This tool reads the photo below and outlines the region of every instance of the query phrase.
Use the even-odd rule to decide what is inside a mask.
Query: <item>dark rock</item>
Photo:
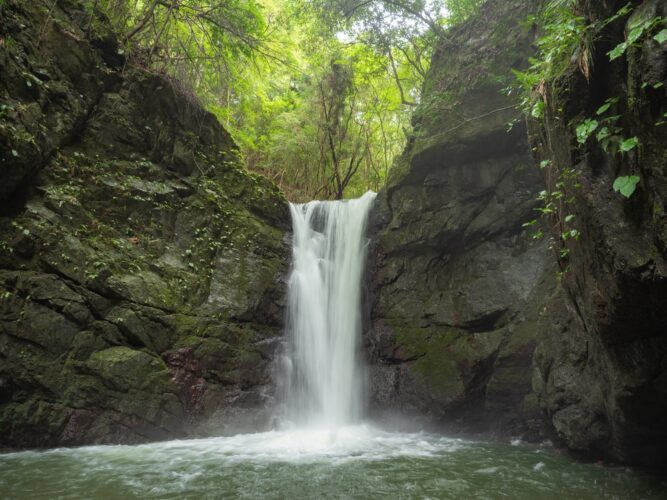
[[[377,200],[373,224],[377,240],[372,264],[373,283],[377,289],[372,314],[374,322],[365,340],[370,351],[372,407],[380,413],[397,407],[453,429],[502,431],[517,434],[536,433],[541,416],[530,399],[532,354],[536,343],[533,329],[543,302],[552,293],[554,273],[546,243],[531,240],[521,225],[535,217],[536,197],[542,187],[542,178],[533,161],[515,103],[501,92],[503,82],[511,81],[511,68],[527,57],[532,37],[519,23],[532,11],[531,2],[490,2],[491,11],[451,31],[434,56],[431,70],[424,85],[424,100],[416,112],[414,137],[390,180],[387,190]],[[517,121],[509,132],[507,123]]]
[[[504,123],[519,118],[508,99],[498,91],[507,78],[509,68],[522,65],[532,36],[516,25],[530,11],[530,2],[488,2],[482,15],[452,30],[436,54],[415,119],[415,134],[384,192],[378,198],[372,226],[377,239],[372,263],[373,321],[364,341],[369,353],[372,406],[379,413],[396,406],[453,430],[488,430],[535,439],[551,434],[571,449],[624,462],[654,465],[667,461],[667,431],[663,423],[667,407],[665,390],[667,350],[666,156],[667,130],[664,126],[667,46],[646,35],[612,63],[606,54],[640,21],[666,15],[664,1],[637,2],[631,17],[608,24],[589,49],[593,63],[587,79],[575,60],[559,81],[545,83],[545,119],[529,123],[530,149],[521,125],[506,133]],[[564,187],[581,238],[568,240],[567,252],[548,252],[544,243],[531,241],[520,226],[534,217],[535,197],[544,187],[534,160],[551,160],[546,173],[553,180],[560,169],[574,167],[578,183]],[[607,153],[593,139],[581,147],[575,137],[576,125],[594,113],[609,98],[616,98],[623,135],[640,139],[638,150],[625,155]],[[576,8],[592,23],[611,17],[624,3],[580,1]],[[642,179],[630,200],[611,190],[615,177],[636,174]],[[561,271],[562,282],[555,284],[556,270]]]
[[[0,36],[9,48],[0,58],[0,182],[0,357],[0,446],[44,446],[146,441],[194,434],[212,415],[234,414],[234,405],[242,405],[244,412],[261,412],[271,401],[271,350],[264,346],[280,335],[283,318],[284,275],[287,271],[289,248],[284,237],[289,222],[285,198],[271,182],[244,170],[231,137],[186,89],[170,79],[124,66],[104,19],[95,19],[89,31],[90,13],[84,13],[78,2],[8,1],[3,4]]]
[[[566,196],[573,198],[572,211],[582,238],[569,244],[570,256],[561,295],[547,307],[551,325],[542,332],[536,357],[535,392],[560,437],[568,447],[607,455],[622,462],[653,464],[667,462],[667,430],[663,424],[667,403],[663,382],[667,374],[667,263],[665,249],[666,152],[667,129],[656,124],[665,117],[667,74],[667,47],[647,36],[628,49],[627,54],[611,63],[606,54],[640,21],[667,13],[664,2],[649,0],[637,4],[632,15],[608,26],[590,50],[595,64],[587,81],[574,65],[558,82],[549,82],[561,92],[549,92],[544,122],[531,124],[531,138],[540,158],[550,160],[556,169],[575,164],[580,188],[567,188]],[[592,117],[607,98],[617,98],[623,137],[637,136],[641,144],[638,154],[614,155],[603,150],[594,139],[576,147],[575,126],[586,117]],[[640,175],[638,190],[627,200],[611,189],[615,178],[621,175]],[[608,18],[622,5],[579,2],[593,21]]]

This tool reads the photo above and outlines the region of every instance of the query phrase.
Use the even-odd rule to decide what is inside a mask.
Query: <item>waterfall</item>
[[[304,204],[290,204],[293,232],[293,261],[288,287],[287,343],[282,376],[287,418],[293,425],[335,428],[356,422],[361,418],[363,377],[360,365],[359,352],[361,321],[361,281],[366,258],[367,241],[365,237],[366,221],[376,193],[368,192],[358,199],[341,201],[315,201]]]

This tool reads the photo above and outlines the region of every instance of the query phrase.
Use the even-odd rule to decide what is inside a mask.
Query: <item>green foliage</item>
[[[522,92],[522,107],[526,113],[537,119],[543,118],[544,84],[548,81],[554,81],[563,75],[568,69],[572,61],[576,60],[583,72],[588,73],[590,65],[589,56],[595,25],[587,24],[583,17],[575,13],[575,0],[551,0],[546,2],[538,15],[529,17],[528,22],[539,26],[542,34],[536,42],[537,50],[536,57],[529,59],[530,65],[526,71],[514,71],[517,82]]]
[[[592,133],[596,131],[599,125],[598,121],[594,119],[585,119],[581,124],[577,126],[576,131],[577,140],[581,144],[585,144]]]
[[[529,70],[515,73],[523,92],[523,108],[525,113],[536,119],[560,120],[552,103],[562,89],[567,88],[567,74],[577,68],[588,80],[590,76],[592,44],[600,37],[603,29],[613,22],[627,17],[633,11],[630,4],[625,5],[609,18],[591,22],[578,15],[576,10],[578,3],[573,0],[551,0],[546,2],[542,12],[531,21],[536,22],[543,34],[538,43],[538,57],[531,60]],[[553,248],[557,251],[563,273],[567,271],[571,242],[580,238],[581,233],[574,225],[576,219],[571,209],[573,191],[579,187],[577,173],[572,167],[554,164],[550,158],[539,163],[544,172],[547,188],[538,196],[541,204],[538,210],[548,231],[542,231],[536,219],[526,224],[526,228],[534,228],[534,237],[543,237],[546,232],[550,235]],[[621,115],[625,104],[617,97],[611,97],[598,107],[594,116],[583,117],[574,128],[577,144],[581,146],[597,144],[611,156],[622,159],[641,145],[638,136],[629,137],[622,125]],[[646,20],[632,21],[626,38],[608,53],[610,60],[618,59],[631,47],[645,42],[665,21],[660,16]],[[638,175],[617,177],[613,184],[613,190],[628,198],[634,193],[640,180]],[[662,30],[651,37],[656,43],[664,43],[667,34]],[[548,106],[551,114],[544,116]]]
[[[539,240],[549,234],[550,247],[556,254],[563,272],[568,269],[568,261],[570,253],[569,242],[578,240],[581,236],[581,232],[575,227],[576,216],[572,212],[573,197],[567,194],[581,187],[578,178],[578,174],[574,168],[568,167],[557,169],[550,160],[543,160],[539,165],[545,172],[545,178],[547,182],[547,188],[539,193],[538,198],[540,205],[535,210],[539,213],[542,224],[536,218],[522,225],[525,229],[532,231],[532,237]]]
[[[630,176],[621,176],[616,179],[613,184],[613,188],[615,192],[618,192],[624,196],[624,197],[629,198],[636,191],[636,187],[640,180],[639,176],[634,175]]]
[[[591,55],[593,43],[599,38],[602,30],[612,23],[628,16],[633,11],[630,3],[623,6],[613,15],[608,18],[591,22],[578,12],[576,0],[549,0],[544,3],[539,14],[528,19],[529,24],[537,25],[542,34],[537,41],[537,56],[530,59],[530,67],[525,71],[515,71],[517,82],[522,92],[522,106],[525,113],[539,119],[543,116],[539,102],[546,98],[546,84],[557,93],[559,80],[575,64],[587,79],[590,75],[592,66]],[[635,43],[663,22],[662,18],[656,17],[642,23],[631,30],[628,39],[609,52],[612,59],[621,56],[629,46]],[[582,138],[587,137],[586,130],[582,129]]]
[[[645,20],[638,25],[633,27],[628,34],[626,40],[620,43],[610,51],[608,53],[609,59],[612,61],[624,55],[628,48],[637,43],[651,33],[656,28],[664,23],[662,16],[655,16],[655,17]],[[659,43],[663,43],[667,38],[667,30],[665,28],[653,38]]]
[[[396,156],[402,151],[410,124],[410,109],[419,102],[421,85],[437,41],[448,24],[459,22],[474,13],[482,0],[229,0],[224,2],[208,0],[87,0],[91,7],[100,8],[112,22],[123,43],[120,51],[134,64],[166,73],[191,85],[200,101],[219,118],[236,140],[249,168],[275,180],[292,199],[350,196],[381,187]],[[345,68],[348,76],[340,96],[330,85],[333,68]]]
[[[455,23],[461,22],[467,19],[476,13],[481,5],[483,4],[484,0],[447,0],[446,7],[449,12],[449,18],[450,22]]]
[[[655,40],[660,44],[664,44],[667,40],[667,29],[662,29],[660,32],[655,35],[654,35],[653,39]]]
[[[624,153],[628,152],[634,149],[639,143],[639,139],[636,137],[632,137],[627,139],[626,139],[621,142],[619,148],[620,151]]]
[[[575,130],[578,143],[582,145],[587,143],[591,136],[595,133],[594,137],[603,149],[604,151],[613,155],[619,153],[624,154],[629,152],[636,148],[639,144],[639,139],[635,136],[628,138],[623,138],[623,129],[617,123],[621,117],[620,114],[613,114],[609,115],[608,112],[613,111],[617,106],[619,99],[615,97],[607,99],[603,105],[599,107],[596,113],[596,118],[589,118],[585,119],[577,126]]]

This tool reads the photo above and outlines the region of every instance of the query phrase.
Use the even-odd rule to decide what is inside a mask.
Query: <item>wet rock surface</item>
[[[377,204],[373,229],[376,239],[370,273],[372,307],[365,342],[369,354],[372,409],[382,415],[395,406],[446,430],[483,431],[532,439],[550,436],[571,449],[628,463],[658,464],[666,461],[664,417],[667,401],[664,385],[667,354],[667,293],[665,239],[665,127],[657,125],[665,111],[666,46],[647,36],[622,58],[610,63],[607,53],[640,21],[666,14],[660,1],[637,2],[632,15],[607,26],[590,50],[593,67],[587,79],[576,62],[555,86],[559,92],[545,95],[546,117],[525,129],[519,122],[508,133],[505,125],[519,117],[511,102],[500,92],[510,67],[522,67],[517,55],[528,55],[533,34],[512,22],[526,18],[531,2],[489,2],[484,16],[452,30],[435,57],[415,119],[415,135]],[[534,217],[535,197],[547,186],[537,166],[543,159],[553,166],[574,167],[580,187],[567,188],[564,195],[573,200],[570,209],[581,237],[568,243],[567,258],[547,249],[547,242],[533,241],[520,226]],[[619,122],[626,137],[637,137],[641,147],[627,155],[610,154],[594,143],[577,144],[575,126],[591,115],[609,98],[617,98]],[[576,8],[591,22],[608,18],[624,5],[621,1],[602,4],[582,1]],[[638,191],[628,200],[612,190],[614,179],[621,175],[640,175]],[[556,178],[550,166],[545,175]]]
[[[514,102],[500,91],[511,78],[511,67],[517,67],[529,53],[533,33],[519,24],[531,11],[530,2],[505,2],[493,5],[493,15],[485,15],[451,31],[436,54],[424,88],[424,99],[416,114],[414,137],[376,206],[374,230],[377,238],[371,269],[374,297],[372,326],[365,339],[370,352],[372,407],[380,413],[396,408],[423,417],[425,421],[451,430],[488,431],[538,436],[541,416],[531,389],[530,375],[539,311],[554,287],[554,271],[545,242],[535,241],[523,230],[522,224],[534,218],[537,196],[544,181],[531,156],[526,131]]]
[[[101,19],[95,19],[74,2],[24,2],[10,0],[2,4],[0,75],[0,199],[0,428],[0,446],[45,446],[144,441],[228,430],[229,424],[208,424],[209,417],[242,406],[247,413],[270,405],[270,361],[283,325],[284,277],[289,264],[288,213],[284,198],[273,184],[244,170],[231,137],[192,95],[167,78],[128,67]]]
[[[531,140],[540,158],[549,160],[554,165],[575,165],[580,187],[567,190],[582,237],[570,245],[569,271],[565,275],[561,294],[554,303],[548,304],[550,324],[542,333],[535,359],[534,391],[562,440],[570,448],[604,454],[625,462],[651,464],[667,462],[667,430],[662,424],[667,407],[665,384],[667,377],[667,254],[665,250],[666,151],[667,131],[660,123],[666,110],[667,46],[647,36],[630,48],[625,56],[610,62],[607,52],[624,40],[627,33],[642,21],[667,14],[664,2],[650,0],[635,3],[632,14],[607,28],[590,50],[595,67],[588,80],[573,67],[558,83],[563,92],[548,96],[544,123],[531,123]],[[626,155],[614,154],[592,139],[584,145],[577,144],[574,126],[592,115],[608,99],[617,99],[615,112],[623,137],[637,137],[640,147]],[[609,4],[579,2],[592,20],[606,19],[625,4],[616,1]],[[616,177],[637,174],[640,179],[637,190],[628,200],[611,188]]]

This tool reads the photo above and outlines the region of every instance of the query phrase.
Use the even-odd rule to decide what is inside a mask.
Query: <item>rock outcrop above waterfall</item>
[[[387,188],[378,199],[374,229],[377,240],[371,270],[374,289],[371,327],[365,338],[371,361],[372,408],[379,413],[395,408],[426,417],[427,421],[452,429],[493,431],[532,438],[551,434],[569,448],[630,463],[656,464],[667,460],[667,431],[662,423],[667,412],[667,271],[665,233],[665,150],[667,130],[664,125],[667,45],[647,36],[612,64],[606,53],[623,40],[626,32],[644,20],[667,13],[661,1],[634,2],[633,16],[610,24],[590,48],[592,62],[587,80],[577,60],[559,83],[561,94],[546,97],[546,119],[530,125],[528,135],[521,119],[508,133],[506,124],[520,118],[509,99],[500,92],[511,77],[508,69],[524,65],[533,35],[520,25],[531,9],[531,1],[487,2],[481,16],[451,31],[435,55],[415,121],[415,134]],[[536,197],[545,187],[537,162],[547,159],[557,168],[575,166],[580,186],[567,192],[581,237],[569,242],[569,259],[560,262],[544,242],[530,240],[521,224],[535,217]],[[594,113],[609,98],[617,98],[625,137],[637,137],[641,146],[628,155],[612,155],[590,140],[586,146],[577,145],[575,126]],[[590,22],[612,16],[625,2],[580,2],[577,8]],[[612,190],[614,179],[621,175],[640,175],[638,191],[628,200]],[[560,284],[554,278],[562,269],[567,269]]]
[[[512,68],[524,66],[534,34],[521,23],[531,11],[530,1],[491,2],[481,17],[451,30],[435,54],[423,91],[423,100],[414,116],[414,136],[377,203],[374,230],[377,240],[371,269],[375,291],[372,329],[366,338],[373,362],[371,370],[372,406],[381,411],[392,409],[427,416],[427,420],[469,430],[487,428],[516,434],[538,430],[541,414],[531,390],[530,372],[539,312],[554,286],[554,272],[546,242],[532,240],[521,225],[535,217],[536,197],[542,189],[542,177],[531,156],[524,122],[512,99],[500,90],[512,83]]]
[[[0,446],[44,446],[101,442],[132,442],[222,430],[236,420],[251,426],[248,410],[265,405],[271,357],[281,331],[284,284],[289,248],[284,236],[289,219],[284,199],[273,183],[244,171],[231,138],[212,115],[203,110],[192,94],[172,80],[128,66],[112,35],[105,31],[105,23],[74,1],[58,2],[7,0],[0,4],[0,340]]]

